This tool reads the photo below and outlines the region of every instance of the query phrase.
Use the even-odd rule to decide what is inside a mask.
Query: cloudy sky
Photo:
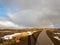
[[[8,23],[9,22],[14,23],[12,24],[16,24],[13,26],[17,25],[21,27],[59,27],[60,29],[60,0],[0,0],[0,22],[3,22],[5,24],[4,22]]]

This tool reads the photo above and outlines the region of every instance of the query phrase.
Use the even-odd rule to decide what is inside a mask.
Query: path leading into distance
[[[37,41],[36,45],[54,45],[54,44],[50,38],[48,36],[46,32],[46,30],[43,30],[39,35],[38,39],[37,37]]]

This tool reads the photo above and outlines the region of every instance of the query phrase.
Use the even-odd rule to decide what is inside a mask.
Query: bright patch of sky
[[[4,3],[3,5],[2,1],[0,4],[0,21],[5,21],[10,20],[7,14],[8,14],[7,8],[6,10]]]
[[[4,5],[0,4],[0,16],[7,16],[7,12],[5,8],[4,9]]]

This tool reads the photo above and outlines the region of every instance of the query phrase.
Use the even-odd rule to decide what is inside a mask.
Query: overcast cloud
[[[59,25],[60,23],[60,0],[1,0],[0,2],[2,2],[2,3],[7,11],[8,11],[7,14],[7,15],[11,21],[19,25],[21,25],[27,27],[51,27],[55,26],[56,27],[60,27]]]

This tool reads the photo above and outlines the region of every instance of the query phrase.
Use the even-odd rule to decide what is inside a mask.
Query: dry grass
[[[51,33],[60,32],[60,29],[52,28],[34,28],[30,29],[17,29],[19,30],[15,29],[2,29],[4,30],[0,29],[0,45],[28,45],[28,38],[29,34],[28,36],[26,32],[30,31],[35,33],[32,34],[36,37],[34,38],[38,39],[37,38],[39,34],[42,30],[48,30],[53,32]],[[22,31],[22,35],[16,35],[15,38],[14,36],[12,40],[5,40],[1,39],[2,36],[9,35],[16,33],[21,33]],[[35,45],[36,41],[36,40],[33,40],[35,39],[31,36],[30,35],[31,45]],[[24,33],[23,34],[23,32],[24,32]]]

